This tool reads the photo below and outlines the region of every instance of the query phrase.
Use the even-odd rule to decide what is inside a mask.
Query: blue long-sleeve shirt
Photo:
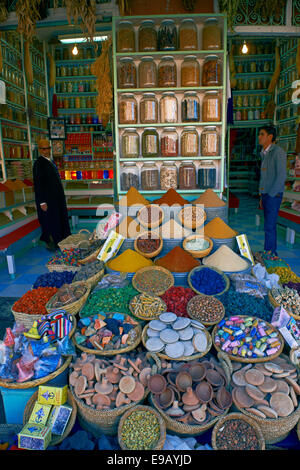
[[[275,197],[277,193],[281,193],[284,192],[284,189],[286,177],[286,153],[282,148],[275,144],[271,144],[270,148],[265,155],[262,151],[260,154],[262,158],[261,165],[261,173],[259,187],[259,192],[262,194],[267,193],[270,197]]]

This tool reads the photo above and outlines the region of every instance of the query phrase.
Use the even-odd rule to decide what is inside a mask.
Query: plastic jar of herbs
[[[119,103],[119,123],[122,124],[136,124],[138,119],[137,117],[138,113],[137,106],[137,102],[133,94],[125,93],[123,95],[122,93]]]
[[[179,144],[178,135],[175,128],[173,127],[167,127],[163,129],[161,136],[161,155],[164,157],[176,157],[178,156],[178,152]]]
[[[207,91],[204,96],[202,106],[202,120],[205,122],[214,122],[221,121],[221,99],[219,93],[216,91]]]
[[[167,20],[163,20],[159,28],[158,33],[158,49],[159,51],[170,50],[177,50],[177,31],[176,26],[174,20],[170,19],[165,19]]]
[[[153,162],[145,162],[142,167],[141,170],[141,189],[144,190],[155,190],[159,189],[160,182],[159,179],[159,171],[157,165]]]
[[[176,64],[172,56],[163,56],[158,66],[158,87],[176,87],[177,85],[177,69]]]
[[[135,52],[135,35],[133,25],[131,21],[125,20],[121,20],[118,26],[117,33],[117,52]]]
[[[154,25],[154,21],[152,20],[144,20],[139,28],[138,33],[138,38],[139,50],[140,52],[147,51],[156,51],[157,49],[157,33]]]
[[[136,88],[137,86],[137,78],[136,67],[134,63],[132,58],[128,57],[123,57],[120,61],[118,68],[118,80],[119,88]]]
[[[186,87],[199,86],[200,84],[200,68],[199,63],[197,60],[196,56],[191,55],[187,55],[184,59],[181,66],[181,87]]]
[[[161,189],[166,191],[170,189],[170,188],[177,189],[178,185],[177,180],[177,169],[176,165],[173,161],[169,161],[167,162],[163,162],[163,163],[160,170],[160,183]]]
[[[200,189],[215,189],[216,187],[216,169],[215,165],[213,161],[201,161],[198,170],[198,185]]]
[[[130,128],[126,128],[123,133],[121,139],[122,158],[138,158],[139,156],[139,136],[136,130],[137,129]]]
[[[144,93],[140,102],[140,122],[146,124],[157,123],[158,121],[158,102],[155,96],[155,93],[149,92],[145,92],[147,93]]]
[[[181,103],[181,110],[182,122],[199,122],[200,120],[200,102],[196,92],[194,91],[189,91],[184,93],[184,95],[183,99]]]
[[[148,56],[146,56],[141,58],[141,61],[139,65],[139,84],[140,88],[153,88],[157,86],[157,67],[152,57]]]
[[[138,189],[139,185],[139,174],[137,165],[133,162],[126,162],[122,165],[121,170],[121,190],[123,191],[127,191],[132,187]]]
[[[191,157],[198,156],[199,154],[199,138],[198,133],[195,127],[189,126],[184,129],[181,135],[181,156],[186,156]]]
[[[201,155],[206,156],[218,156],[219,154],[219,134],[216,127],[214,126],[205,126],[201,134]]]
[[[160,100],[160,119],[161,123],[177,123],[178,119],[178,102],[174,92],[164,92]]]
[[[205,86],[210,86],[214,85],[217,86],[221,85],[222,80],[221,79],[221,62],[218,56],[216,55],[208,55],[210,56],[206,56],[203,64],[202,73],[202,85]]]
[[[179,189],[185,190],[194,189],[196,188],[196,169],[194,163],[191,161],[185,161],[180,164],[179,169]]]
[[[159,153],[159,136],[155,128],[148,127],[144,129],[144,131],[142,135],[142,155],[145,159],[146,158],[158,157]]]
[[[193,19],[183,19],[179,29],[179,50],[197,50],[198,48],[197,37],[197,28],[195,23]]]
[[[209,18],[204,22],[204,26],[202,32],[202,50],[208,50],[213,49],[217,50],[222,48],[222,40],[221,36],[222,32],[221,28],[218,24],[218,19],[216,18]]]

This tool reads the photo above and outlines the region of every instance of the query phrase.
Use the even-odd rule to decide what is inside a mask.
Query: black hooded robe
[[[37,209],[38,218],[42,231],[40,240],[49,243],[51,235],[55,244],[57,244],[71,234],[64,191],[61,181],[59,173],[54,163],[40,155],[33,165],[33,177],[35,194],[35,198]],[[46,212],[41,209],[40,204],[42,203],[47,203],[48,208]]]

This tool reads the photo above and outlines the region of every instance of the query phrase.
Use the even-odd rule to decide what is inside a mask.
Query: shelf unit
[[[170,19],[174,20],[177,30],[183,18],[193,18],[196,24],[199,44],[198,50],[186,51],[173,50],[138,52],[117,52],[117,33],[119,22],[123,20],[129,20],[133,25],[137,44],[139,25],[146,18],[142,16],[122,17],[114,17],[112,26],[113,30],[113,63],[115,88],[114,89],[114,115],[116,155],[116,200],[123,196],[127,191],[121,189],[121,179],[122,167],[125,162],[134,161],[140,172],[143,162],[154,161],[159,170],[163,161],[174,161],[178,169],[180,162],[187,160],[192,160],[197,170],[201,161],[213,160],[217,166],[217,184],[214,191],[221,195],[224,188],[225,154],[226,114],[226,72],[227,50],[227,24],[226,17],[221,14],[214,14],[222,28],[222,39],[223,49],[215,50],[201,50],[201,44],[202,30],[205,19],[212,16],[204,14],[196,15],[167,15]],[[204,126],[216,126],[220,135],[220,155],[216,157],[205,156],[187,157],[179,156],[175,157],[164,157],[160,154],[153,158],[142,158],[141,151],[138,159],[127,158],[122,155],[121,146],[121,138],[125,128],[135,128],[139,136],[140,144],[143,130],[148,127],[156,128],[160,138],[163,128],[175,127],[178,134],[179,142],[182,131],[189,126],[196,127],[200,140],[201,132]],[[139,122],[133,125],[119,124],[119,98],[122,93],[133,93],[139,105],[140,101],[144,92],[153,92],[158,102],[164,92],[174,91],[178,102],[178,123],[171,123],[143,124]],[[117,72],[120,60],[124,57],[132,57],[138,71],[140,61],[143,56],[151,56],[157,66],[163,56],[172,56],[177,66],[177,87],[131,88],[119,88]],[[189,55],[194,55],[202,67],[205,56],[215,54],[222,60],[222,86],[210,86],[184,87],[180,86],[180,77],[181,65],[184,58]],[[181,101],[185,91],[196,91],[200,102],[200,115],[201,113],[204,91],[216,90],[222,98],[222,107],[221,122],[193,122],[185,123],[181,121]],[[198,189],[188,190],[175,189],[181,194],[185,195],[186,199],[192,200],[205,190],[198,187]],[[164,194],[164,190],[159,189],[150,191],[142,190],[140,184],[138,190],[150,200],[157,195]],[[161,15],[156,15],[148,18],[154,21],[154,26],[157,32],[160,25],[165,16]]]

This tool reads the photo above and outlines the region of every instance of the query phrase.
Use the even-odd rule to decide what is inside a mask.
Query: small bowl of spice
[[[231,413],[217,421],[212,433],[212,446],[214,450],[240,450],[244,451],[249,450],[265,450],[265,442],[262,431],[257,423],[252,419],[247,417],[240,413]]]
[[[158,205],[154,204],[150,204],[148,205],[143,207],[138,211],[137,218],[140,224],[145,227],[148,228],[155,228],[159,226],[163,222],[164,218],[164,212],[162,208]]]
[[[193,205],[187,205],[182,208],[178,214],[178,218],[181,223],[184,227],[192,229],[200,227],[203,225],[206,219],[206,214],[203,208],[199,206]]]
[[[194,258],[202,258],[206,256],[210,253],[213,248],[213,243],[211,239],[205,236],[203,236],[198,234],[194,234],[187,237],[187,238],[183,240],[183,246],[184,250],[191,254]]]
[[[201,294],[193,297],[188,303],[187,308],[187,312],[190,318],[194,320],[200,321],[203,325],[208,326],[212,326],[219,322],[224,318],[225,314],[225,309],[221,301],[214,297]]]
[[[144,232],[134,240],[134,249],[140,254],[147,258],[152,258],[158,255],[161,251],[163,247],[163,241],[161,237],[156,233],[151,232],[149,231]]]

